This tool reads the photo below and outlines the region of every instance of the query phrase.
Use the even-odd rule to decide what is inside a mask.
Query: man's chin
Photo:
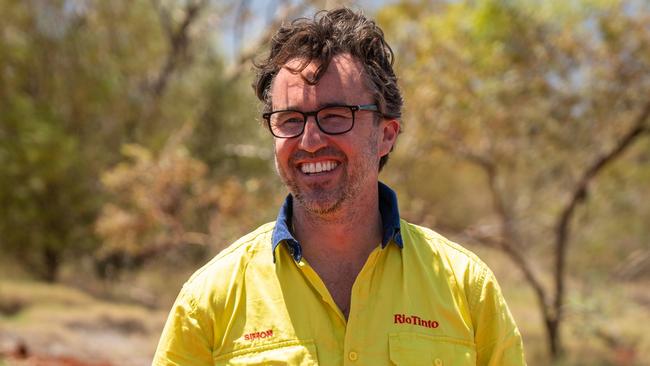
[[[308,194],[306,195],[301,192],[295,192],[294,196],[299,204],[307,211],[314,214],[321,215],[325,215],[333,213],[337,211],[340,207],[343,200],[339,198],[323,196],[324,195],[317,195],[316,197]]]
[[[289,179],[285,176],[281,175],[282,179],[297,203],[308,212],[318,215],[325,215],[333,213],[340,209],[342,203],[346,194],[336,187],[329,187],[328,184],[303,184],[306,182],[300,182],[296,179]]]

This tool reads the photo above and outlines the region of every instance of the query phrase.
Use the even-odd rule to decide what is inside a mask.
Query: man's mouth
[[[326,172],[330,171],[336,168],[339,164],[338,162],[329,160],[331,161],[326,161],[311,163],[304,163],[300,165],[300,170],[305,174],[314,174]]]

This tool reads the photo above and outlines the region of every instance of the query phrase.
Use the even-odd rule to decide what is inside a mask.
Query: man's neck
[[[364,192],[365,197],[357,197],[345,201],[337,211],[326,215],[321,215],[308,211],[298,203],[294,201],[292,224],[294,228],[293,233],[301,244],[304,255],[309,261],[319,260],[320,256],[326,256],[364,262],[370,252],[380,243],[382,235],[382,223],[379,208],[377,188]]]

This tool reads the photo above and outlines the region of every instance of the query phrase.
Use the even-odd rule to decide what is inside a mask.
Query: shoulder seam
[[[480,353],[487,348],[492,346],[495,344],[500,343],[512,336],[516,336],[520,337],[521,336],[519,331],[517,327],[513,326],[506,334],[505,333],[501,339],[494,340],[491,342],[487,344],[482,345],[481,347],[477,347],[477,352]]]
[[[411,225],[421,229],[422,234],[428,239],[434,240],[438,243],[443,245],[447,248],[453,249],[455,251],[467,257],[468,259],[476,264],[480,264],[482,268],[485,267],[484,262],[474,253],[460,245],[450,240],[444,236],[431,229],[413,224],[409,223]]]
[[[256,240],[259,236],[264,235],[273,230],[274,225],[270,225],[275,222],[271,222],[263,225],[254,231],[237,240],[230,246],[226,248],[216,255],[214,259],[224,257],[234,252],[241,247],[251,242]],[[269,226],[265,229],[264,226]]]
[[[485,283],[486,278],[488,274],[488,268],[482,265],[481,269],[480,276],[478,280],[474,282],[471,294],[471,298],[469,300],[469,305],[473,313],[481,294],[481,291]]]
[[[257,240],[261,235],[266,235],[273,230],[275,222],[270,222],[260,226],[255,230],[243,236],[221,251],[192,275],[186,282],[186,284],[190,282],[195,278],[199,276],[210,267],[213,263],[221,260],[229,256],[248,244]],[[271,250],[270,246],[268,250]]]
[[[469,287],[465,289],[468,309],[473,312],[480,299],[482,289],[488,276],[490,275],[490,270],[483,260],[470,250],[460,245],[431,229],[413,224],[407,223],[418,230],[426,239],[440,247],[440,250],[450,250],[467,259],[468,267],[473,267],[477,269],[478,278]],[[456,281],[463,281],[460,278]]]

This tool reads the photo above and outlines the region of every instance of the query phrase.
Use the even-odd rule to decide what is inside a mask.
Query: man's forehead
[[[310,100],[319,104],[334,102],[346,102],[350,99],[356,99],[367,90],[364,80],[362,64],[356,59],[348,54],[340,54],[334,56],[329,64],[327,69],[315,84],[310,84],[314,79],[319,65],[318,60],[310,60],[308,64],[305,59],[295,58],[288,61],[278,73],[272,85],[272,98],[274,107],[287,107],[296,103],[290,99],[301,98],[305,101]]]
[[[342,78],[354,80],[361,79],[364,68],[359,60],[347,53],[334,55],[332,58],[325,73],[322,78],[329,76],[335,75]],[[303,58],[294,58],[287,61],[277,74],[284,73],[296,74],[299,69],[302,77],[307,80],[314,80],[315,74],[320,64],[320,60],[307,60]]]

